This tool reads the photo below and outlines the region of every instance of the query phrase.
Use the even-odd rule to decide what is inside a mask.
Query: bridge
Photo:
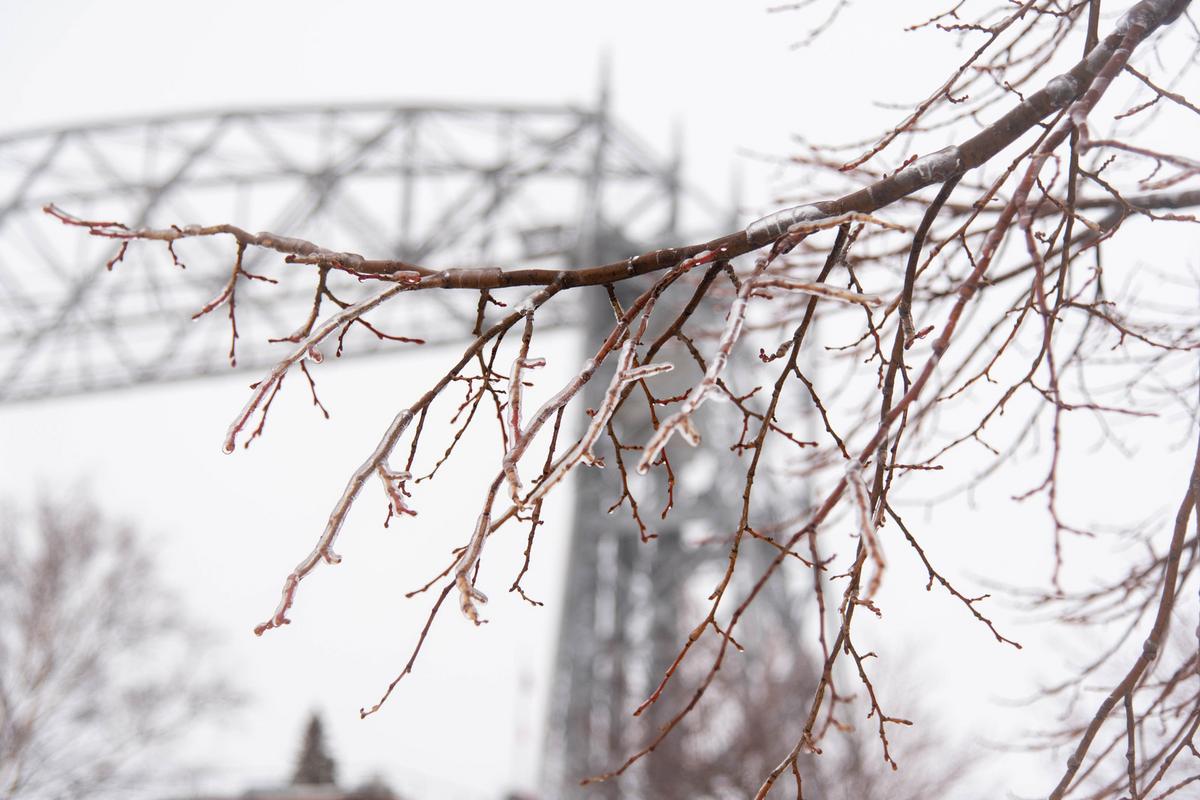
[[[51,201],[80,218],[118,220],[132,226],[233,222],[244,228],[305,237],[326,247],[446,267],[494,263],[557,267],[601,262],[680,240],[687,217],[703,219],[710,231],[727,223],[729,212],[683,186],[679,153],[662,157],[609,115],[603,92],[595,107],[370,104],[213,111],[112,121],[0,136],[0,403],[18,403],[270,367],[289,346],[268,340],[288,335],[311,307],[312,273],[265,252],[247,253],[245,269],[277,279],[277,286],[244,281],[238,290],[236,351],[223,312],[192,319],[226,282],[233,248],[211,238],[176,243],[177,266],[158,244],[136,244],[108,271],[117,249],[113,241],[63,233],[41,208]],[[681,529],[689,517],[712,516],[714,498],[683,504],[652,547],[642,546],[626,522],[604,514],[611,490],[586,477],[578,489],[556,669],[544,759],[547,797],[639,797],[669,775],[648,775],[580,790],[577,779],[617,764],[657,720],[653,712],[641,728],[628,725],[628,711],[651,689],[686,632],[680,597],[685,580],[712,551],[685,546]],[[476,298],[443,291],[377,313],[374,325],[441,344],[467,338],[474,324]],[[555,324],[597,333],[612,320],[584,310],[579,299],[563,297],[538,314],[540,332]],[[360,331],[348,335],[346,357],[403,353],[405,346]],[[363,297],[365,288],[350,276],[330,274],[330,289],[345,302]]]
[[[487,263],[563,265],[585,261],[597,240],[649,244],[676,232],[683,202],[679,156],[662,158],[609,116],[605,107],[416,105],[374,104],[218,111],[114,121],[0,136],[0,402],[14,402],[208,375],[230,369],[228,323],[212,317],[193,324],[190,317],[222,288],[226,270],[206,268],[231,257],[219,241],[184,243],[177,248],[181,262],[197,267],[172,275],[158,247],[134,247],[116,268],[124,274],[116,281],[103,267],[116,251],[112,243],[59,234],[40,209],[50,201],[81,217],[116,219],[135,226],[236,221],[244,227],[303,236],[331,247],[446,266]],[[277,286],[251,285],[240,291],[236,367],[255,370],[276,362],[281,346],[267,341],[287,334],[311,302],[311,282],[304,269],[279,269],[265,253],[247,254],[250,271],[269,270]],[[474,300],[443,293],[405,310],[405,329],[435,343],[461,338],[472,328]],[[346,349],[357,356],[395,349],[369,334]],[[363,288],[336,275],[338,296],[355,300]],[[566,303],[555,303],[559,319],[573,317]]]

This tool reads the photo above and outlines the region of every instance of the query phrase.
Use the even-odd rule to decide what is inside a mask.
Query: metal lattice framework
[[[603,103],[593,109],[565,106],[450,106],[374,104],[183,114],[0,136],[0,403],[227,372],[230,331],[226,320],[214,317],[193,324],[189,318],[220,290],[230,254],[221,242],[186,242],[177,248],[179,260],[192,266],[179,276],[159,247],[134,247],[119,265],[121,280],[110,279],[103,266],[114,254],[112,243],[58,234],[40,209],[50,201],[78,215],[116,219],[136,226],[238,220],[245,227],[301,236],[330,247],[445,266],[488,263],[560,265],[586,256],[596,238],[646,244],[675,229],[680,211],[679,159],[661,159],[609,118]],[[280,286],[248,285],[239,295],[237,366],[257,369],[276,362],[283,346],[266,341],[290,333],[311,302],[311,276],[259,252],[246,266],[280,280]],[[389,314],[403,313],[403,333],[441,343],[469,333],[474,300],[445,293],[428,302],[406,304],[404,310],[382,310],[373,322],[387,331]],[[347,345],[347,353],[365,354],[396,346],[367,334]],[[363,293],[353,280],[340,279],[339,295],[352,300]],[[567,303],[555,303],[559,320],[572,314]]]
[[[677,240],[685,201],[712,221],[716,207],[681,189],[679,157],[662,159],[609,117],[603,95],[597,107],[355,105],[185,114],[0,136],[0,404],[226,373],[230,370],[230,325],[220,312],[191,321],[227,280],[231,247],[208,239],[177,243],[181,272],[159,245],[134,245],[108,275],[114,242],[64,234],[41,208],[51,202],[81,217],[114,219],[135,227],[235,221],[242,227],[304,237],[328,247],[446,267],[494,263],[553,266],[599,263]],[[581,790],[577,778],[611,766],[644,731],[624,729],[628,706],[647,691],[677,645],[682,581],[710,552],[684,552],[678,512],[653,549],[639,546],[636,532],[603,512],[612,499],[600,481],[584,480],[576,494],[576,506],[548,729],[544,780],[550,796],[615,798],[638,792],[639,779]],[[262,252],[249,252],[245,267],[280,281],[274,286],[244,281],[237,295],[237,368],[262,370],[274,364],[289,346],[268,341],[289,334],[311,308],[312,272]],[[378,328],[438,343],[465,338],[473,328],[476,298],[447,291],[382,307],[371,320]],[[539,331],[568,321],[583,333],[602,336],[612,319],[565,296],[538,314]],[[362,334],[347,336],[346,356],[401,352],[408,346]],[[331,273],[331,288],[346,301],[365,294],[353,278]],[[633,611],[649,584],[655,587],[654,613],[642,620]],[[712,497],[695,500],[690,517],[711,515]],[[595,406],[605,381],[590,385],[584,402]],[[646,419],[621,423],[645,427]]]

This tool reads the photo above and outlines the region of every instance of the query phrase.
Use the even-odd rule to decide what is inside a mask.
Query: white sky
[[[235,669],[248,705],[219,735],[195,746],[194,757],[214,763],[232,787],[276,782],[287,775],[307,711],[323,709],[342,770],[356,780],[377,770],[419,797],[493,797],[500,786],[534,781],[542,705],[539,692],[519,690],[523,675],[545,687],[556,610],[531,611],[500,591],[486,610],[492,624],[474,630],[452,611],[441,619],[415,672],[381,714],[363,723],[356,718],[403,665],[429,602],[400,596],[436,571],[473,522],[476,501],[461,503],[462,487],[479,485],[479,465],[460,462],[423,497],[419,520],[381,530],[382,501],[368,497],[341,538],[342,566],[321,569],[303,585],[290,627],[256,640],[248,631],[274,608],[281,578],[310,547],[341,487],[396,410],[396,391],[381,391],[380,373],[411,395],[448,352],[431,350],[404,362],[373,359],[327,368],[320,389],[334,419],[323,422],[300,391],[283,392],[272,412],[264,440],[230,458],[218,452],[223,430],[244,400],[246,375],[0,409],[0,484],[9,496],[28,496],[36,486],[86,481],[112,513],[132,518],[161,541],[170,576],[192,608],[226,644],[215,659]],[[714,197],[726,196],[739,149],[786,155],[793,130],[819,142],[866,138],[897,114],[871,105],[872,99],[909,100],[924,95],[946,68],[950,37],[900,32],[940,3],[863,3],[836,33],[807,51],[788,50],[810,25],[795,15],[771,15],[755,2],[340,2],[24,2],[0,3],[0,130],[9,131],[149,112],[326,101],[391,100],[592,102],[603,52],[611,57],[614,110],[625,124],[664,151],[676,124],[685,130],[689,177]],[[992,699],[1026,695],[1054,649],[1028,648],[1021,656],[992,644],[944,595],[910,591],[894,603],[903,634],[893,657],[936,672],[940,689],[967,693],[954,724],[990,734],[1021,722],[1019,709],[995,710]],[[1048,542],[1023,518],[985,515],[935,531],[947,562],[972,575],[977,564],[1025,562]],[[533,595],[554,601],[560,592],[561,542],[543,534],[528,585]],[[1177,482],[1146,469],[1108,475],[1117,486],[1139,481],[1164,504],[1173,502]],[[574,343],[564,334],[544,349],[552,367],[538,376],[544,387],[562,383]],[[506,575],[520,563],[494,546],[489,566]],[[747,203],[770,205],[762,183],[744,188]],[[562,496],[548,530],[565,521],[570,500]],[[1008,542],[1029,533],[1019,556]]]

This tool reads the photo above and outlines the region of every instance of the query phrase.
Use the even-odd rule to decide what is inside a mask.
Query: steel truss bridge
[[[133,243],[111,277],[104,267],[117,251],[114,242],[63,231],[41,208],[51,201],[78,218],[119,220],[133,227],[234,222],[244,228],[300,236],[330,248],[447,267],[493,263],[556,266],[598,263],[643,251],[665,241],[676,243],[686,214],[702,217],[709,230],[727,223],[728,213],[682,189],[680,156],[662,157],[610,117],[603,91],[596,107],[367,104],[222,111],[139,118],[0,136],[0,404],[229,373],[230,327],[222,309],[195,322],[191,316],[218,293],[228,277],[234,246],[217,238],[176,243],[181,272],[160,243]],[[711,552],[687,551],[681,531],[687,517],[715,517],[713,496],[687,503],[653,546],[641,545],[625,520],[605,514],[613,489],[585,479],[578,490],[545,759],[545,796],[559,798],[654,796],[654,774],[579,789],[578,777],[604,771],[638,746],[658,719],[630,732],[627,711],[651,690],[680,642],[686,619],[677,597],[686,579]],[[242,281],[237,293],[237,369],[260,370],[274,364],[289,345],[267,342],[290,333],[311,308],[312,270],[281,263],[279,255],[247,252],[245,268],[278,279],[278,286]],[[376,327],[437,343],[464,339],[474,325],[476,297],[441,291],[373,312]],[[539,313],[539,330],[570,323],[585,332],[607,323],[563,296]],[[363,332],[348,336],[345,354],[403,353],[404,347]],[[331,274],[331,289],[344,300],[356,300],[367,290],[351,278]],[[646,419],[618,421],[629,434]]]
[[[221,289],[228,272],[209,266],[230,261],[233,250],[225,241],[182,242],[176,247],[181,261],[197,267],[175,275],[160,245],[132,245],[115,281],[102,267],[115,253],[114,243],[61,233],[40,209],[51,201],[78,217],[118,219],[131,226],[236,221],[245,228],[302,236],[328,247],[445,266],[497,263],[540,265],[579,263],[597,241],[655,243],[677,228],[682,200],[679,157],[663,159],[608,116],[604,106],[421,106],[366,104],[182,114],[0,136],[0,402],[21,401],[205,375],[228,370],[229,326],[214,318],[194,325],[190,317]],[[280,280],[278,287],[241,283],[237,366],[256,370],[277,361],[280,346],[266,341],[290,333],[311,302],[312,276],[302,269],[280,269],[278,256],[255,252],[246,266]],[[404,328],[436,343],[460,338],[470,330],[474,300],[460,303],[447,292],[405,309]],[[389,348],[369,334],[346,349],[360,354]],[[346,298],[361,296],[364,290],[351,279],[338,286]],[[554,303],[560,320],[570,315],[565,303]]]

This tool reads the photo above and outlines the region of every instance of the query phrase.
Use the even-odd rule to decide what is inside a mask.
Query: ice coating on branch
[[[510,371],[510,380],[508,390],[508,404],[505,420],[510,441],[517,441],[521,435],[523,387],[523,374],[525,369],[534,369],[543,367],[546,362],[544,358],[517,357],[514,361]],[[519,482],[514,475],[510,475],[510,480],[516,480],[513,489],[514,494],[519,491]]]
[[[765,288],[777,288],[844,302],[876,307],[883,305],[884,299],[877,295],[852,292],[829,285],[801,281],[785,276],[762,279],[758,285]]]
[[[569,452],[551,467],[550,471],[529,496],[523,499],[518,496],[520,481],[516,471],[517,464],[543,425],[566,405],[590,379],[596,368],[596,359],[588,359],[580,373],[552,398],[548,400],[530,417],[524,430],[517,429],[518,436],[511,441],[502,461],[502,470],[493,483],[468,545],[462,551],[454,567],[454,580],[459,592],[460,606],[465,616],[477,625],[484,621],[479,618],[476,602],[486,602],[486,597],[475,588],[472,574],[491,528],[491,509],[495,496],[503,481],[508,481],[516,509],[538,499],[580,461],[597,462],[590,449],[601,434],[621,400],[622,391],[628,383],[669,371],[673,366],[665,363],[634,366],[636,337],[627,339],[620,352],[617,367],[603,403],[594,415],[588,430]],[[541,359],[518,360],[516,367],[525,367],[540,363]]]
[[[398,517],[405,515],[416,516],[418,512],[408,507],[404,491],[403,484],[412,478],[411,472],[405,470],[395,471],[381,463],[377,471],[389,500],[391,512]]]
[[[625,373],[622,383],[628,383],[637,381],[673,370],[674,364],[667,362],[642,365],[629,370]]]
[[[903,196],[930,185],[938,183],[944,183],[964,171],[960,150],[955,144],[921,157],[899,170],[888,179],[871,184],[865,190],[875,207],[888,204],[897,191]],[[882,197],[876,197],[877,192],[884,189]]]
[[[763,217],[749,224],[745,230],[748,239],[752,241],[763,240],[780,237],[792,227],[796,225],[817,221],[827,216],[816,204],[806,204],[778,211]]]
[[[526,370],[541,368],[546,364],[545,358],[529,357],[528,350],[532,337],[533,325],[532,296],[523,302],[517,313],[525,317],[525,329],[520,350],[511,367],[509,384],[507,409],[504,419],[509,447],[517,447],[522,438],[524,374]],[[504,462],[504,470],[514,503],[518,500],[522,488],[515,460],[506,458]]]
[[[907,193],[935,183],[943,183],[963,171],[961,156],[957,146],[952,145],[917,159],[894,175],[892,180],[899,184],[901,191]]]
[[[1078,80],[1069,74],[1063,74],[1055,77],[1049,81],[1045,87],[1047,94],[1055,106],[1062,106],[1072,100],[1079,92]]]
[[[862,596],[868,603],[875,596],[880,587],[883,575],[887,565],[878,535],[880,509],[873,510],[869,490],[861,472],[863,465],[858,459],[852,459],[847,463],[845,478],[851,499],[854,503],[858,530],[860,538],[874,567],[874,571],[869,580],[861,581],[866,588]]]
[[[944,182],[962,171],[962,163],[959,149],[956,145],[952,145],[918,159],[908,169],[916,171],[923,181],[930,182]]]
[[[382,478],[385,474],[398,475],[404,474],[386,469],[385,460],[414,417],[413,409],[407,408],[398,412],[371,454],[352,475],[345,489],[332,510],[325,528],[315,547],[295,568],[285,581],[280,601],[273,615],[255,628],[255,634],[260,636],[267,630],[288,624],[287,612],[292,605],[299,582],[316,568],[321,561],[331,564],[339,563],[341,559],[332,549],[352,504],[365,483],[374,474],[379,474]]]
[[[396,283],[356,304],[344,308],[324,321],[304,339],[260,381],[253,385],[253,392],[241,411],[228,427],[222,448],[226,454],[234,452],[237,436],[245,427],[251,417],[261,406],[265,416],[265,404],[269,406],[269,398],[278,388],[288,370],[303,358],[308,357],[322,341],[336,330],[343,328],[397,294],[406,290],[405,284]]]
[[[1173,0],[1150,0],[1137,4],[1122,15],[1113,29],[1113,34],[1125,34],[1133,24],[1150,25],[1157,18],[1161,18],[1164,24],[1168,24],[1178,18],[1188,4]],[[1171,5],[1177,6],[1172,12]]]
[[[727,363],[734,345],[740,337],[744,323],[749,301],[770,261],[769,257],[763,256],[757,260],[753,273],[743,282],[736,298],[730,308],[726,324],[716,351],[703,377],[689,393],[678,410],[664,421],[657,429],[647,444],[636,468],[639,474],[646,473],[675,433],[679,433],[692,447],[700,444],[700,437],[691,420],[691,416],[708,398],[718,385],[718,381]],[[789,228],[797,223],[788,223]]]
[[[1130,9],[1121,16],[1112,30],[1112,33],[1117,34],[1122,34],[1126,32],[1132,22],[1132,14],[1134,9]]]
[[[480,516],[470,543],[457,564],[454,573],[454,581],[459,593],[460,609],[464,616],[477,626],[487,622],[479,616],[476,602],[487,603],[489,598],[475,587],[470,574],[471,568],[478,559],[490,521],[489,509],[485,509]]]
[[[619,404],[624,390],[628,384],[673,370],[671,363],[655,363],[633,366],[636,354],[633,339],[627,339],[619,354],[614,374],[606,391],[604,400],[594,414],[586,432],[574,446],[554,464],[548,473],[520,505],[528,505],[541,499],[581,461],[593,466],[604,466],[594,454],[591,449],[600,438]]]

